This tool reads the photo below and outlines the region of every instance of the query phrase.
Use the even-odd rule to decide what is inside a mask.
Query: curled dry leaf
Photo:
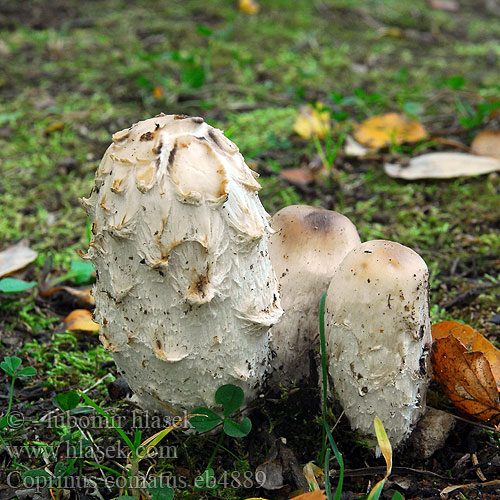
[[[486,358],[490,364],[492,373],[498,385],[500,386],[500,351],[480,333],[469,326],[455,321],[442,321],[432,326],[432,335],[433,341],[438,339],[445,338],[451,335],[458,339],[467,349],[467,351],[481,352]]]
[[[240,11],[246,14],[257,14],[259,11],[260,7],[256,0],[239,0],[238,6]]]
[[[11,246],[0,252],[0,277],[6,276],[22,269],[34,261],[37,257],[38,253],[30,248],[27,243],[27,240],[23,240]]]
[[[56,292],[61,291],[65,292],[79,300],[83,304],[91,306],[95,306],[94,298],[92,295],[92,285],[91,285],[80,288],[76,288],[65,286],[53,287],[42,291],[40,294],[43,297],[48,297]]]
[[[500,130],[484,130],[477,135],[473,141],[471,145],[471,151],[476,154],[483,156],[492,157],[500,160]]]
[[[485,174],[500,170],[500,160],[489,157],[485,157],[463,153],[455,153],[440,152],[436,153],[425,154],[411,159],[409,165],[404,167],[399,165],[386,163],[384,166],[385,173],[391,177],[409,180],[438,178],[440,179],[479,175]]]
[[[65,329],[69,331],[76,331],[95,332],[99,332],[99,325],[93,321],[91,312],[85,309],[76,309],[69,314],[64,320]]]
[[[315,136],[321,139],[325,137],[331,130],[329,111],[324,109],[322,103],[317,103],[315,107],[308,105],[301,107],[300,109],[294,125],[294,131],[301,137],[305,139],[309,139],[314,136]]]
[[[446,394],[455,406],[472,416],[486,422],[496,425],[500,422],[500,405],[498,389],[490,364],[482,352],[469,352],[465,346],[453,335],[443,338],[439,338],[433,343],[431,361],[435,378],[440,384]]]
[[[367,119],[356,128],[354,135],[355,140],[361,144],[373,148],[379,148],[393,144],[399,144],[411,142],[417,142],[426,138],[427,134],[424,126],[417,121],[411,119],[405,115],[396,113],[388,113]]]

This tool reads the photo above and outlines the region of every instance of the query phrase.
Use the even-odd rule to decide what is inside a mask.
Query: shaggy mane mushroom
[[[202,118],[159,115],[116,133],[98,168],[90,197],[81,202],[91,220],[94,234],[88,253],[96,269],[97,279],[94,292],[101,341],[112,354],[118,367],[144,407],[176,413],[201,405],[211,406],[216,388],[227,382],[241,386],[249,400],[257,395],[269,366],[269,329],[281,316],[277,282],[270,263],[267,246],[268,217],[258,198],[259,185],[255,173],[248,168],[237,147],[218,130],[206,124]]]

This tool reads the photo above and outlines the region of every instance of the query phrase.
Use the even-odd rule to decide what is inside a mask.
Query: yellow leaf
[[[408,142],[416,142],[424,139],[428,136],[425,128],[418,121],[412,120],[405,115],[394,113],[390,113],[370,118],[361,123],[355,130],[354,137],[359,143],[372,148],[379,148],[393,144],[400,144]]]
[[[330,121],[330,115],[328,111],[322,109],[323,107],[321,103],[317,103],[316,108],[310,105],[304,106],[300,109],[294,125],[294,131],[301,137],[305,139],[309,139],[313,136],[316,136],[321,139],[331,130]]]
[[[250,15],[258,13],[260,8],[259,4],[254,0],[239,0],[239,2],[238,6],[240,11],[246,14],[250,14]]]
[[[85,309],[76,309],[69,314],[64,320],[64,325],[66,330],[70,331],[74,331],[97,332],[99,329],[99,325],[93,321],[91,312]]]
[[[320,483],[324,481],[324,471],[312,462],[308,462],[303,468],[303,474],[307,481],[311,491],[315,491],[320,490],[319,484],[318,483],[318,479]]]
[[[392,468],[392,448],[384,427],[379,417],[375,417],[374,422],[375,431],[379,447],[386,462],[387,470],[386,474],[386,478],[390,475]]]

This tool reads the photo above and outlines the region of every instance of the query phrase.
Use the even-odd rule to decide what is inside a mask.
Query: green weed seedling
[[[0,363],[0,367],[5,373],[11,377],[11,381],[8,406],[6,413],[0,418],[0,442],[9,452],[9,449],[2,435],[6,433],[7,428],[11,427],[15,429],[20,427],[23,423],[23,422],[11,413],[15,380],[19,377],[27,377],[36,375],[36,369],[30,366],[21,368],[22,360],[15,356],[11,357],[5,357],[3,361]]]
[[[80,393],[86,403],[93,408],[106,419],[107,422],[112,426],[128,447],[130,451],[127,465],[122,467],[122,473],[116,470],[95,462],[86,462],[92,465],[118,476],[123,476],[125,479],[125,486],[123,490],[124,495],[118,497],[118,500],[128,500],[141,498],[141,491],[137,486],[139,483],[139,465],[141,461],[151,455],[154,448],[176,427],[183,423],[188,416],[169,426],[145,440],[141,443],[142,433],[139,429],[135,430],[133,441],[128,437],[120,426],[115,421],[112,416],[91,399],[85,393]],[[146,488],[152,496],[152,500],[171,500],[174,495],[174,489],[168,486],[157,486],[154,479]]]
[[[33,287],[37,284],[35,281],[27,282],[23,280],[11,278],[2,278],[0,281],[0,292],[7,294],[14,294],[23,292]]]
[[[222,424],[222,431],[204,472],[195,479],[195,488],[199,490],[209,490],[217,488],[217,483],[212,465],[217,452],[220,448],[225,435],[236,438],[247,436],[250,432],[252,427],[251,421],[247,416],[238,422],[229,417],[242,406],[244,399],[244,394],[242,389],[232,384],[227,384],[222,386],[216,391],[214,399],[216,403],[223,406],[223,417],[208,408],[204,407],[198,407],[191,412],[193,416],[190,420],[191,425],[199,432],[207,432]]]

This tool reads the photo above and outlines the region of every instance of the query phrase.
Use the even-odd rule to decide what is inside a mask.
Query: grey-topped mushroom
[[[281,383],[286,385],[293,381],[300,382],[310,374],[310,355],[318,339],[319,305],[322,294],[327,290],[331,279],[337,267],[348,252],[360,244],[360,239],[355,227],[348,218],[336,212],[317,207],[302,205],[292,205],[279,210],[271,219],[271,226],[274,231],[270,236],[269,251],[271,261],[279,282],[281,303],[285,312],[283,317],[271,330],[271,344],[273,351],[271,380],[273,384]]]

